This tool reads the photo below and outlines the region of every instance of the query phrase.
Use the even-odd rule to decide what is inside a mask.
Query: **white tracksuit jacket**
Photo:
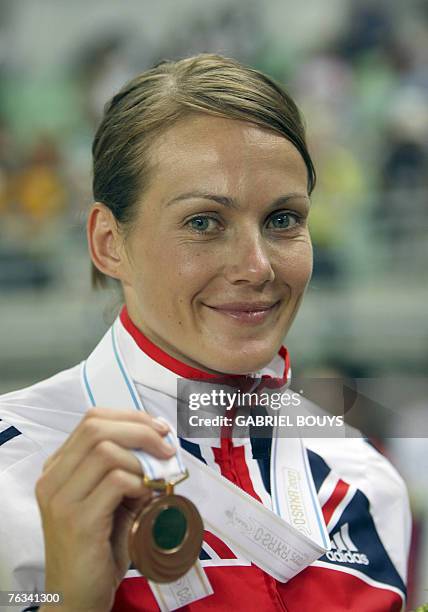
[[[304,440],[315,486],[331,541],[331,550],[284,585],[234,552],[232,547],[206,530],[200,557],[202,565],[214,589],[214,594],[183,608],[189,611],[209,610],[258,612],[266,610],[287,610],[291,612],[382,612],[403,610],[411,522],[406,489],[401,478],[387,460],[362,438]],[[65,440],[82,418],[89,406],[83,371],[83,363],[30,387],[0,397],[0,590],[44,590],[44,549],[42,528],[34,488],[45,461]],[[118,341],[129,372],[146,410],[156,416],[161,415],[174,424],[176,416],[176,383],[178,377],[195,378],[202,373],[169,356],[143,336],[133,325],[124,309],[117,323]],[[218,442],[198,440],[198,444],[182,439],[181,444],[186,450],[267,506],[271,508],[269,469],[270,455],[269,443],[248,439]],[[145,578],[130,567],[116,594],[113,611],[153,611],[159,609]],[[262,373],[278,377],[287,376],[287,350],[283,350]]]

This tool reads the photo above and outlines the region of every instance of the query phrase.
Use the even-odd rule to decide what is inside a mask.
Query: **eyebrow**
[[[183,200],[199,198],[197,199],[205,199],[214,201],[228,208],[239,208],[236,200],[227,196],[223,196],[200,191],[194,191],[181,194],[168,201],[166,205],[167,206]],[[304,198],[309,204],[310,200],[307,194],[306,194],[296,192],[280,196],[271,203],[271,206],[275,206],[282,205],[288,202],[289,200],[297,198]]]

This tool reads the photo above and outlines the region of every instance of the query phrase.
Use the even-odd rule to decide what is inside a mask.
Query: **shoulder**
[[[31,590],[43,588],[43,576],[40,570],[43,566],[43,552],[44,548],[40,516],[34,490],[46,459],[66,438],[79,421],[86,409],[86,402],[80,380],[80,366],[78,365],[28,387],[0,396],[0,489],[2,496],[0,507],[0,583],[14,590]]]
[[[392,500],[398,496],[407,498],[407,489],[403,479],[387,458],[378,451],[364,438],[360,434],[357,438],[358,432],[354,432],[355,436],[341,439],[305,439],[305,446],[318,455],[342,478],[352,483],[373,499],[386,496]]]
[[[352,484],[359,489],[375,504],[379,503],[384,504],[388,501],[394,505],[398,500],[407,502],[407,489],[403,479],[387,458],[375,449],[367,440],[360,431],[346,424],[344,431],[344,437],[327,438],[304,438],[304,443],[307,449],[315,453],[311,467],[315,472],[314,477],[319,486],[329,470],[333,472],[347,483]],[[311,414],[324,414],[325,412],[313,403],[305,399],[305,404]]]
[[[28,404],[28,405],[39,404],[48,405],[55,401],[59,395],[65,402],[69,396],[81,395],[80,373],[81,367],[81,363],[71,368],[61,371],[50,377],[34,384],[30,386],[7,393],[0,396],[0,411],[2,406],[10,406]]]
[[[318,494],[322,503],[327,503],[326,496],[333,491],[339,480],[349,486],[350,507],[354,504],[357,508],[357,501],[366,500],[359,508],[365,507],[386,550],[403,580],[405,581],[410,543],[412,521],[406,484],[401,476],[388,459],[374,448],[367,440],[360,436],[342,439],[305,439],[305,445],[308,450],[312,470],[315,470],[314,479],[317,483]],[[343,484],[342,491],[347,488]]]
[[[43,539],[38,508],[34,492],[35,484],[42,471],[46,457],[41,444],[24,433],[21,427],[13,424],[13,419],[4,420],[0,409],[0,488],[2,499],[0,506],[0,583],[3,588],[13,590],[31,590],[43,588],[43,583],[37,581],[41,576],[32,565],[36,561],[37,565],[41,561],[43,552]]]
[[[79,365],[63,371],[47,379],[25,388],[7,393],[0,397],[0,473],[15,463],[40,450],[49,453],[61,439],[63,434],[68,434],[82,417],[87,406],[81,382],[80,374],[81,366]]]

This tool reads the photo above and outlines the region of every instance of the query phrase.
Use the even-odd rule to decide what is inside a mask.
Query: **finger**
[[[104,440],[110,440],[126,449],[141,449],[160,459],[167,459],[176,453],[175,448],[168,444],[159,433],[149,426],[135,422],[122,422],[92,418],[87,420],[82,425],[80,432],[70,443],[67,449],[61,454],[47,467],[38,483],[36,493],[41,504],[55,494],[70,477],[93,447]]]
[[[85,415],[85,418],[97,417],[112,420],[126,420],[140,422],[153,426],[158,431],[167,433],[170,429],[170,427],[166,420],[160,417],[154,417],[146,412],[139,410],[118,410],[100,407],[93,407],[88,410]]]
[[[134,454],[115,443],[109,440],[104,440],[98,443],[82,461],[72,475],[58,491],[56,495],[60,495],[63,504],[68,505],[82,500],[87,497],[110,471],[118,469],[141,476],[143,476],[143,471],[140,462]]]
[[[166,435],[170,430],[168,423],[163,419],[157,417],[153,417],[145,412],[134,410],[116,410],[99,407],[95,407],[88,410],[78,425],[68,437],[66,441],[48,458],[43,467],[43,471],[48,468],[51,463],[65,450],[69,447],[75,436],[79,434],[81,427],[85,420],[92,417],[117,421],[129,421],[146,424],[152,427],[162,435]]]
[[[125,498],[134,499],[147,499],[153,494],[144,484],[142,477],[135,474],[131,474],[121,470],[113,470],[106,475],[103,479],[87,497],[80,504],[81,511],[85,518],[88,531],[90,532],[92,528],[111,520],[113,513],[120,504]]]

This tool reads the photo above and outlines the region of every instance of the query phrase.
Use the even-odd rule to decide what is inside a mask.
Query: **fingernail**
[[[155,417],[152,422],[155,429],[160,432],[165,432],[169,431],[169,427],[162,418],[158,417]]]
[[[175,447],[164,441],[162,441],[162,448],[166,454],[167,453],[170,456],[172,456],[176,451]]]

